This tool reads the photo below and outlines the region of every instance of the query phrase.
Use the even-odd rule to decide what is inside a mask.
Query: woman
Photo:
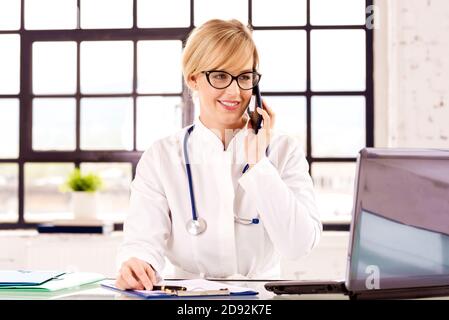
[[[120,269],[115,285],[122,289],[149,289],[159,280],[166,256],[176,268],[178,277],[228,277],[234,275],[249,277],[262,277],[279,265],[280,258],[293,259],[306,255],[318,242],[322,229],[315,203],[312,181],[308,172],[308,164],[298,142],[291,137],[273,134],[275,114],[264,101],[264,109],[256,108],[263,118],[262,128],[256,135],[245,111],[251,99],[253,87],[259,83],[260,75],[256,72],[258,65],[258,54],[249,29],[236,20],[211,20],[192,31],[183,53],[183,74],[185,82],[199,100],[200,113],[193,126],[189,126],[169,137],[157,141],[141,156],[131,188],[130,211],[124,225],[124,241],[119,250],[118,261]]]

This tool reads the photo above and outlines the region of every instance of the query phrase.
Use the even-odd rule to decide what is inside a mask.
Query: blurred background
[[[116,229],[120,229],[127,210],[130,183],[140,156],[153,142],[191,123],[198,114],[198,107],[191,99],[182,79],[180,59],[184,43],[193,28],[211,18],[237,19],[252,27],[261,58],[260,71],[263,75],[260,85],[263,96],[277,114],[277,131],[292,135],[301,141],[309,163],[317,194],[318,205],[326,230],[349,230],[352,205],[356,156],[362,147],[449,147],[449,37],[449,3],[445,0],[227,0],[0,0],[0,229],[32,228],[39,222],[72,218],[69,193],[63,193],[58,189],[75,166],[85,172],[95,172],[103,178],[104,187],[99,194],[99,218],[115,221]]]

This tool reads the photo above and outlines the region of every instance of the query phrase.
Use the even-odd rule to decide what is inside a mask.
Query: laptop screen
[[[362,157],[359,166],[359,177],[356,198],[351,251],[347,285],[350,290],[361,291],[372,289],[386,289],[449,285],[449,152],[446,157],[404,155],[393,157],[386,156]]]

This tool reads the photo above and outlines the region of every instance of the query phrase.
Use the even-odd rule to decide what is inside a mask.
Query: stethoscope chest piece
[[[202,233],[207,229],[207,225],[205,220],[201,218],[194,219],[192,219],[187,222],[186,227],[187,231],[192,235],[198,235]]]

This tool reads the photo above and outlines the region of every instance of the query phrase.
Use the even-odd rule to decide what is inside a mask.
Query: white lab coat
[[[262,277],[279,265],[280,258],[295,259],[308,254],[319,241],[322,229],[315,201],[312,181],[308,171],[308,164],[298,141],[286,135],[277,135],[274,131],[269,148],[269,155],[260,160],[254,167],[242,175],[242,171],[246,163],[244,155],[244,139],[247,129],[242,129],[234,136],[225,151],[220,139],[197,118],[188,142],[188,150],[191,166],[194,192],[198,216],[207,221],[207,231],[195,237],[186,231],[186,224],[192,217],[188,181],[183,153],[183,142],[188,126],[173,135],[155,142],[142,156],[138,164],[135,178],[131,185],[130,208],[124,224],[124,240],[119,249],[117,260],[117,267],[132,256],[149,262],[158,273],[163,270],[166,256],[175,267],[179,276],[186,277],[204,276],[211,277],[228,277],[234,275],[242,275],[249,278]],[[234,222],[234,214],[244,218],[260,218],[260,224],[246,225]]]

